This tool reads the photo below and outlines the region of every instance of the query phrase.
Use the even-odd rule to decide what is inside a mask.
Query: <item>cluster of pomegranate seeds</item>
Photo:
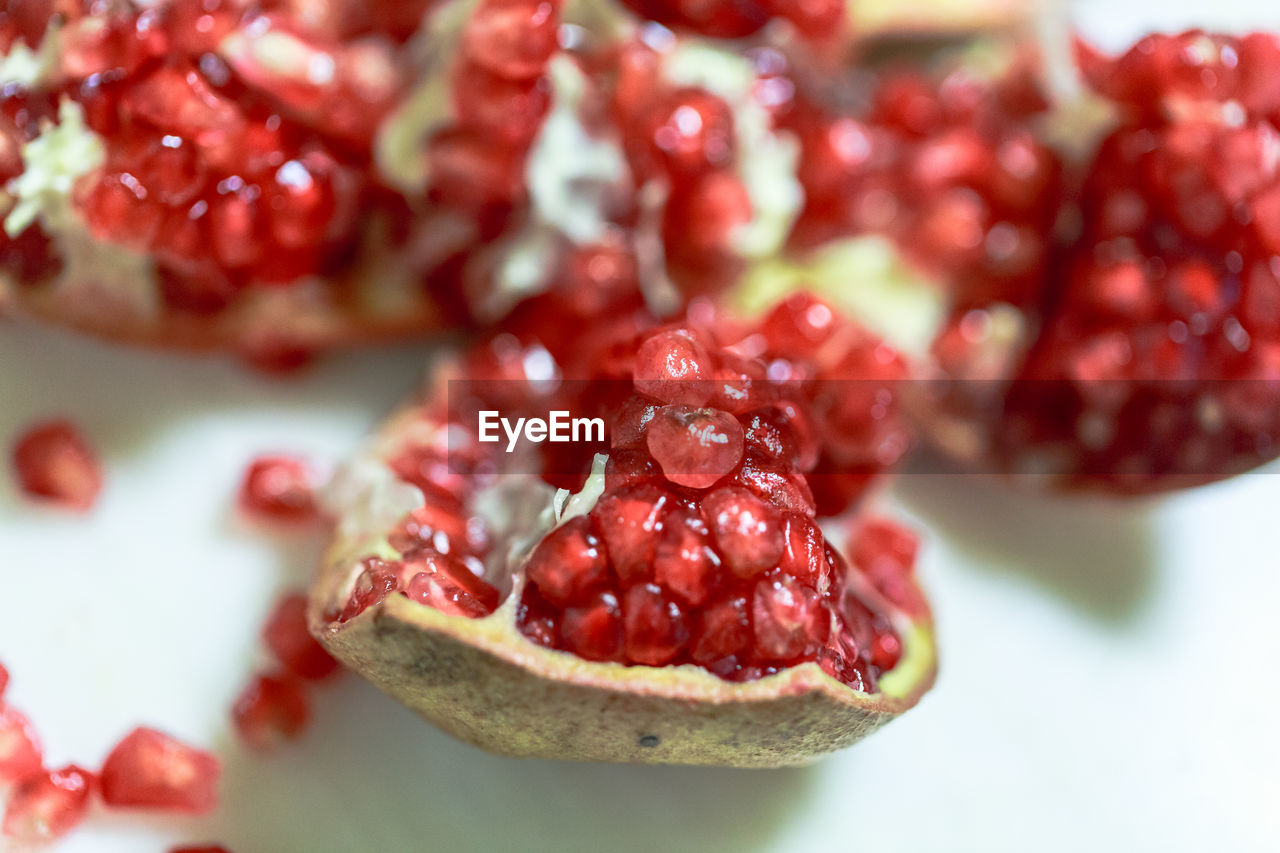
[[[1102,141],[1086,171],[1080,194],[1082,231],[1062,249],[1053,310],[1009,401],[1001,429],[1005,452],[1024,459],[1028,453],[1051,456],[1050,465],[1081,484],[1140,491],[1223,477],[1253,467],[1280,452],[1280,231],[1280,170],[1277,101],[1263,70],[1280,68],[1280,46],[1272,36],[1223,37],[1194,33],[1149,37],[1115,60],[1085,55],[1086,75],[1100,93],[1117,99],[1122,120]]]
[[[559,364],[541,341],[555,336],[499,334],[477,345],[462,360],[467,392],[450,391],[449,406],[429,402],[422,414],[452,436],[448,447],[411,440],[389,461],[393,471],[423,489],[427,505],[404,518],[388,538],[399,559],[365,558],[339,620],[344,622],[396,592],[452,615],[480,618],[496,610],[507,566],[486,565],[495,549],[479,522],[467,524],[476,490],[501,479],[502,450],[476,442],[477,410],[498,407],[508,417],[560,408],[605,419],[609,434],[602,494],[591,509],[568,515],[539,541],[524,561],[517,624],[530,640],[589,659],[655,666],[692,662],[732,681],[752,680],[812,660],[857,689],[874,690],[878,674],[896,663],[897,634],[878,608],[844,583],[850,569],[825,538],[814,518],[846,510],[875,476],[891,467],[908,446],[893,390],[906,369],[895,352],[808,293],[790,297],[761,322],[741,327],[708,314],[699,324],[661,325],[638,316],[601,325],[571,359]],[[582,443],[573,454],[541,454],[539,473],[549,482],[580,487],[594,446]],[[819,506],[808,477],[841,478],[829,506]],[[568,381],[546,383],[549,374]]]
[[[311,698],[309,682],[321,681],[338,673],[339,665],[310,635],[306,621],[307,599],[304,593],[285,594],[277,602],[265,624],[262,633],[263,642],[279,667],[279,671],[261,672],[253,676],[234,702],[231,712],[233,724],[244,742],[256,751],[269,752],[288,741],[296,740],[306,729],[311,719]]]
[[[32,425],[16,439],[12,449],[12,465],[22,491],[31,497],[77,511],[88,511],[95,503],[103,483],[101,465],[94,450],[74,424],[65,420],[55,420]]]
[[[154,729],[137,728],[113,748],[97,774],[75,764],[57,768],[44,767],[42,747],[26,717],[1,699],[8,672],[0,665],[0,786],[11,786],[0,825],[0,834],[23,844],[44,844],[63,836],[82,821],[96,792],[109,807],[140,807],[201,814],[211,811],[216,804],[216,789],[221,765],[212,754],[188,746]]]
[[[872,82],[869,107],[853,112],[833,108],[800,92],[779,121],[795,132],[801,143],[799,178],[805,190],[805,204],[790,239],[798,251],[856,234],[884,234],[915,262],[938,277],[947,289],[956,316],[1001,300],[1024,308],[1037,304],[1063,190],[1059,156],[1034,134],[1029,120],[1048,106],[1033,88],[1015,85],[1031,76],[1022,59],[1002,79],[980,79],[963,66],[938,77],[914,70],[887,72]]]
[[[154,729],[141,727],[132,731],[113,748],[104,761],[100,773],[101,797],[108,806],[146,808],[195,814],[209,813],[216,805],[220,763],[213,754],[186,745],[166,734]]]
[[[295,457],[274,455],[259,457],[253,461],[245,474],[240,487],[238,501],[240,508],[249,515],[271,521],[290,522],[308,521],[317,517],[318,511],[314,494],[316,473],[305,460]]]

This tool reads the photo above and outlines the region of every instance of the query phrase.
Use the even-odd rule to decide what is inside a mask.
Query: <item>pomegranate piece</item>
[[[12,463],[22,491],[28,495],[75,511],[86,512],[93,506],[101,490],[103,481],[101,467],[95,452],[75,425],[65,420],[55,420],[34,425],[23,432],[16,440],[12,450]]]
[[[316,518],[317,510],[314,495],[315,476],[309,465],[301,459],[285,456],[265,456],[254,460],[246,472],[239,489],[239,506],[248,514],[268,520],[288,522],[307,521]]]
[[[39,740],[25,715],[8,705],[0,701],[0,782],[16,782],[41,768],[43,754]]]
[[[166,734],[151,728],[139,727],[131,732],[114,747],[104,761],[100,775],[103,802],[114,807],[133,807],[200,814],[212,811],[217,803],[217,786],[221,771],[220,762],[213,754],[186,745]]]
[[[5,668],[3,664],[0,664],[0,700],[2,700],[9,681],[9,674],[7,668]]]
[[[22,844],[43,844],[61,837],[81,822],[86,814],[93,785],[93,775],[89,772],[73,764],[54,770],[41,770],[22,779],[10,793],[0,832]]]
[[[303,733],[310,721],[310,701],[301,683],[289,676],[259,675],[253,678],[236,699],[232,708],[232,720],[241,739],[252,749],[262,752],[272,752],[286,742],[295,740]]]
[[[262,637],[267,647],[279,663],[292,674],[304,679],[316,680],[325,678],[336,672],[339,665],[314,639],[308,631],[306,613],[307,603],[305,595],[296,593],[284,596],[276,604],[263,628]]]
[[[317,639],[424,714],[500,753],[655,759],[635,751],[657,749],[663,760],[715,762],[714,747],[671,733],[693,721],[748,717],[776,703],[830,703],[837,719],[868,721],[864,706],[888,668],[910,673],[888,682],[891,692],[918,673],[928,680],[927,610],[907,615],[850,568],[822,535],[808,479],[828,456],[851,456],[898,434],[892,386],[871,397],[859,420],[857,405],[840,407],[823,385],[850,369],[885,383],[901,363],[877,339],[839,318],[834,309],[811,299],[795,303],[802,329],[823,329],[821,347],[801,346],[777,328],[788,316],[773,317],[775,347],[756,322],[718,319],[711,308],[666,326],[642,310],[593,322],[580,350],[565,346],[559,326],[536,312],[464,349],[418,401],[392,420],[377,442],[387,471],[423,490],[422,504],[388,525],[393,560],[374,556],[331,567],[315,593],[330,622]],[[604,421],[606,442],[571,442],[559,453],[509,454],[499,442],[481,442],[479,413],[494,409],[511,419],[564,410]],[[435,541],[450,546],[449,559],[488,588],[492,603],[477,613],[417,592],[423,561],[443,562]],[[398,606],[381,610],[377,619],[350,620],[350,615],[395,591],[444,614],[427,620]],[[776,748],[765,748],[762,718],[748,723],[751,756],[724,759],[729,763],[787,763]],[[475,514],[487,532],[482,555],[452,548],[466,533],[457,520]],[[853,488],[864,489],[898,454],[866,455]],[[873,700],[886,710],[915,700],[916,687]],[[665,737],[681,737],[692,753],[678,756],[660,746]],[[482,376],[459,394],[445,383],[457,376]],[[755,681],[751,702],[737,702],[736,683]],[[743,743],[728,727],[710,736],[719,743]],[[571,734],[608,729],[609,744]],[[447,702],[438,686],[445,682],[463,689]],[[447,676],[431,671],[442,660],[454,661]],[[518,599],[499,607],[500,589]],[[436,442],[448,436],[448,462]]]

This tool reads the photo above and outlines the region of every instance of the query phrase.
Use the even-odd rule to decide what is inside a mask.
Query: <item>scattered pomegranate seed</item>
[[[239,504],[247,513],[270,520],[289,522],[307,521],[316,517],[317,511],[314,494],[315,475],[306,462],[298,458],[283,456],[263,456],[253,461],[246,473],[239,490]]]
[[[26,716],[10,706],[0,701],[0,782],[15,782],[40,769],[42,762],[42,749],[39,741]]]
[[[3,664],[0,664],[0,700],[2,700],[9,681],[9,674],[7,668],[5,668]]]
[[[232,718],[238,734],[251,748],[263,752],[270,752],[285,742],[295,740],[302,734],[310,720],[310,702],[302,684],[289,676],[260,675],[253,678],[235,701],[232,711]]]
[[[200,814],[212,811],[217,802],[216,790],[221,770],[219,760],[211,753],[190,747],[157,730],[141,727],[132,731],[112,749],[103,764],[100,776],[104,803],[117,807],[137,807]]]
[[[22,779],[11,792],[0,829],[8,836],[23,844],[41,844],[59,838],[80,823],[86,813],[93,784],[93,777],[91,773],[73,764],[54,770],[41,770]]]
[[[213,844],[211,845],[190,845],[170,848],[169,853],[231,853],[228,849],[220,845]]]
[[[305,679],[322,679],[337,671],[339,664],[312,637],[307,628],[307,597],[303,594],[297,593],[284,596],[277,602],[264,627],[262,636],[265,644],[282,666],[291,673]]]
[[[27,495],[82,512],[92,507],[102,487],[102,475],[100,463],[94,451],[76,427],[70,421],[56,420],[32,426],[21,434],[13,446],[12,461],[21,488]]]

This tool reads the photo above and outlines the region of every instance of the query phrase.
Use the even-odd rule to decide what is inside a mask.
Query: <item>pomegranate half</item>
[[[907,448],[892,389],[903,368],[894,351],[814,298],[800,294],[757,323],[731,323],[700,304],[686,321],[661,326],[643,311],[617,314],[574,343],[559,340],[556,326],[500,332],[472,346],[380,430],[370,448],[329,489],[339,531],[311,598],[310,629],[333,656],[462,740],[502,754],[614,761],[761,766],[797,765],[855,741],[914,705],[934,680],[932,619],[913,578],[914,536],[896,525],[866,517],[865,494]],[[565,444],[541,442],[483,442],[485,412],[532,418],[559,410],[600,417],[608,434]],[[833,545],[853,518],[850,563]]]

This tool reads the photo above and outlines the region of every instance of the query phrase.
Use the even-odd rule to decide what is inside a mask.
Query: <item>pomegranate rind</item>
[[[231,351],[253,356],[288,350],[314,352],[399,340],[419,339],[444,330],[448,325],[433,302],[424,296],[398,302],[393,310],[360,301],[357,295],[366,286],[376,288],[379,269],[351,270],[352,293],[348,294],[329,284],[314,286],[303,284],[289,288],[260,288],[244,292],[233,305],[211,317],[167,312],[145,317],[128,310],[120,310],[108,300],[84,299],[84,291],[95,291],[94,282],[49,281],[19,286],[0,277],[0,303],[6,315],[61,327],[96,338],[146,347],[202,352]]]

